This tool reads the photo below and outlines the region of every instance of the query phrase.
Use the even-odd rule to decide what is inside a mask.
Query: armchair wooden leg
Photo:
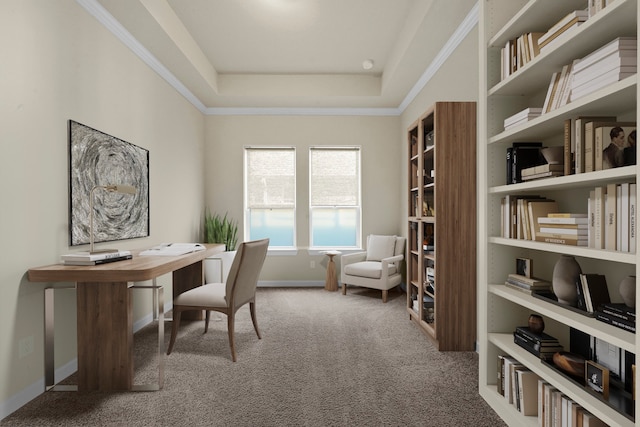
[[[210,310],[206,310],[205,313],[205,324],[204,333],[207,333],[208,331],[209,324],[211,311]]]
[[[259,339],[261,339],[261,335],[258,326],[257,322],[256,311],[255,302],[250,302],[250,309],[251,317],[253,324],[254,328]]]
[[[167,353],[168,356],[171,352],[173,348],[176,339],[177,333],[179,327],[181,316],[181,310],[177,309],[174,305],[173,312],[172,329],[171,336]]]
[[[346,290],[347,285],[346,283],[342,283],[342,294],[345,295],[346,295],[346,292],[347,288]]]
[[[388,290],[382,290],[382,299],[383,303],[386,303],[388,298]]]
[[[233,309],[234,308],[231,308],[230,312],[228,315],[228,333],[231,352],[233,362],[236,362],[236,357],[235,342],[234,335],[235,313]]]

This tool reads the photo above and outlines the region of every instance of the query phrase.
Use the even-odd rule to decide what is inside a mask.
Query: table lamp
[[[90,254],[117,252],[117,249],[106,249],[94,250],[94,197],[96,190],[101,189],[108,192],[114,193],[128,194],[132,195],[136,193],[136,188],[132,186],[128,185],[121,185],[116,185],[94,186],[90,193]]]

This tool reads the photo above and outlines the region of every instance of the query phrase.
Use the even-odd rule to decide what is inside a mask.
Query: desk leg
[[[204,284],[203,263],[204,262],[200,261],[173,272],[173,298],[176,298],[179,294],[196,287]],[[181,318],[183,320],[204,320],[203,310],[198,311],[186,311],[182,313]]]
[[[158,372],[158,384],[132,384],[132,391],[156,391],[163,388],[164,380],[165,355],[164,350],[164,325],[165,321],[164,314],[164,292],[163,287],[158,285],[155,277],[151,286],[137,285],[139,286],[133,286],[134,289],[151,289],[153,294],[153,318],[158,324],[158,340],[157,344]]]
[[[54,346],[55,328],[55,307],[54,300],[55,290],[62,289],[75,289],[75,286],[66,286],[53,288],[51,287],[45,288],[45,305],[44,316],[45,320],[44,339],[45,379],[45,391],[77,391],[77,385],[56,385],[55,376],[55,359],[54,354],[55,350]]]
[[[131,390],[133,382],[133,323],[132,292],[127,282],[98,283],[92,282],[78,282],[77,287],[77,329],[78,351],[78,391],[92,391]]]

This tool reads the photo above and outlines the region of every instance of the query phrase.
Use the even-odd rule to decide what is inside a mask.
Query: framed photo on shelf
[[[604,399],[608,399],[609,395],[609,370],[603,366],[596,363],[590,360],[586,361],[585,374],[585,379],[587,386],[596,392],[602,394]]]
[[[528,258],[516,258],[516,274],[530,278],[532,277],[532,260]]]

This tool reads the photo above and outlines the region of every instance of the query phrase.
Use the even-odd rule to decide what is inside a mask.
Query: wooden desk
[[[138,256],[140,251],[132,251],[133,259],[94,266],[67,266],[58,264],[28,269],[28,279],[32,282],[76,282],[77,293],[78,391],[91,391],[132,390],[134,373],[133,360],[133,321],[132,288],[129,283],[152,280],[164,274],[173,273],[173,296],[203,283],[203,259],[223,251],[226,246],[218,244],[207,244],[205,250],[180,256]]]

